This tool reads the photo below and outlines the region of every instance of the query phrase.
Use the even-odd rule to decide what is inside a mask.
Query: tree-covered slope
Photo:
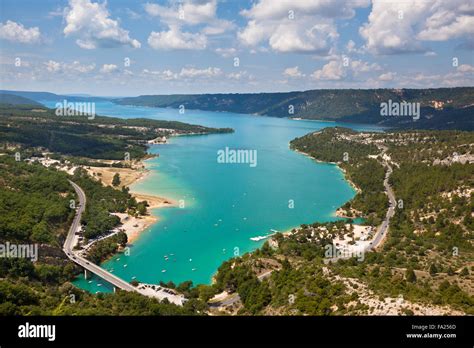
[[[118,104],[157,107],[167,107],[178,108],[181,104],[186,108],[213,111],[224,111],[240,113],[265,115],[279,117],[290,117],[310,119],[333,120],[348,122],[373,123],[403,128],[462,129],[474,129],[474,87],[461,87],[459,88],[420,89],[366,89],[311,90],[299,92],[276,93],[238,94],[167,95],[148,95],[136,97],[117,99],[113,100]],[[419,102],[421,107],[421,117],[419,121],[415,122],[406,117],[381,117],[380,112],[380,104],[391,100],[395,102]]]

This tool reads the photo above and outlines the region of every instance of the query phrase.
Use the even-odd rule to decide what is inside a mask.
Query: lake
[[[231,134],[217,134],[173,137],[168,144],[151,146],[149,152],[160,156],[145,162],[151,174],[131,187],[134,191],[162,196],[181,202],[181,207],[162,208],[151,211],[160,218],[157,223],[141,234],[130,249],[130,255],[118,254],[101,266],[128,281],[135,279],[142,282],[153,283],[173,281],[177,284],[186,280],[192,280],[194,284],[209,283],[222,261],[254,250],[263,244],[265,240],[255,241],[249,238],[270,234],[272,230],[284,231],[305,223],[332,221],[337,220],[334,214],[336,209],[354,196],[354,190],[344,179],[343,174],[337,165],[318,163],[303,155],[289,149],[289,141],[295,138],[325,127],[342,126],[360,130],[381,130],[377,127],[357,124],[283,119],[270,117],[190,110],[181,115],[177,110],[116,105],[110,102],[98,102],[95,111],[101,115],[128,118],[144,117],[154,119],[173,120],[213,127],[230,127],[236,131]],[[245,163],[218,163],[218,151],[227,149],[251,150],[256,156],[255,166]],[[92,278],[90,283],[81,277],[74,283],[79,287],[94,292],[110,291],[104,281]],[[55,107],[53,102],[45,102],[48,107]]]

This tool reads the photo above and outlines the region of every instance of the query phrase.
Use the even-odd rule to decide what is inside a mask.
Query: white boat
[[[255,241],[259,241],[270,237],[277,233],[278,231],[272,229],[271,231],[274,233],[268,234],[270,235],[263,236],[251,237],[250,240]],[[275,232],[273,232],[274,230]]]
[[[250,240],[255,241],[259,241],[267,238],[267,236],[258,236],[256,237],[251,237]]]
[[[164,269],[163,268],[162,273],[165,273],[167,271]]]

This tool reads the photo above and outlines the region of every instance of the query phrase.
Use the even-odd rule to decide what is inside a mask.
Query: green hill
[[[114,99],[117,104],[154,107],[168,107],[177,108],[181,105],[188,109],[196,109],[210,111],[221,111],[282,117],[338,121],[386,125],[391,127],[406,128],[451,129],[474,129],[474,87],[460,87],[458,88],[421,89],[353,89],[313,90],[297,92],[279,93],[235,94],[170,95],[146,95],[137,97]],[[380,104],[390,100],[394,102],[413,102],[420,103],[421,115],[419,122],[413,122],[409,117],[382,117]]]
[[[41,104],[35,101],[21,96],[3,93],[0,93],[0,104],[19,105],[41,106],[43,106]]]

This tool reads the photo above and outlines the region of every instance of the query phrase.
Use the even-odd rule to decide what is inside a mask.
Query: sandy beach
[[[150,172],[145,167],[143,161],[132,162],[131,168],[100,167],[86,166],[85,168],[89,175],[101,181],[104,186],[112,186],[112,182],[114,175],[118,173],[120,177],[120,184],[116,187],[120,190],[123,186],[128,187],[147,177]],[[114,214],[120,217],[122,224],[121,229],[123,229],[127,235],[129,243],[133,243],[138,238],[142,232],[158,221],[158,217],[153,215],[149,212],[148,216],[135,217],[125,214],[118,213]],[[130,194],[136,198],[137,202],[147,201],[148,205],[148,210],[169,206],[175,204],[172,200],[154,195],[131,191]]]

